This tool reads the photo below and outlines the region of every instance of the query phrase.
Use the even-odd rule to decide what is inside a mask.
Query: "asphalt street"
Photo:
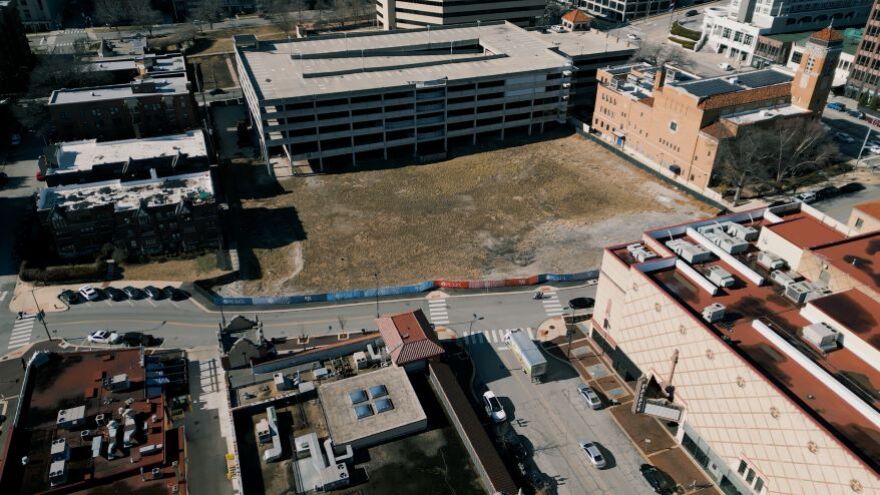
[[[316,336],[375,329],[376,302],[372,300],[343,304],[303,307],[265,311],[225,310],[221,312],[206,311],[192,301],[155,301],[149,300],[112,302],[106,300],[77,305],[64,312],[48,313],[45,320],[52,338],[63,338],[73,343],[84,343],[85,336],[93,330],[142,331],[165,339],[164,346],[184,348],[216,344],[216,334],[222,317],[230,318],[239,313],[252,317],[256,315],[263,321],[266,337]],[[506,329],[525,327],[537,328],[540,323],[551,316],[557,316],[564,311],[568,300],[575,297],[595,297],[595,286],[577,286],[558,289],[559,302],[554,304],[532,299],[532,288],[501,292],[451,294],[445,300],[445,308],[430,304],[425,296],[406,299],[380,300],[379,313],[386,314],[421,308],[435,323],[450,328],[460,335],[484,333],[490,335]],[[0,355],[33,342],[48,338],[44,329],[37,320],[17,321],[3,303],[4,312],[0,314]],[[12,285],[0,285],[0,292],[12,290]]]

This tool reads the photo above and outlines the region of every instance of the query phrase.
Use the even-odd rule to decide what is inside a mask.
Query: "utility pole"
[[[45,319],[45,315],[44,311],[40,308],[39,304],[35,296],[35,289],[32,289],[31,293],[37,309],[38,311],[37,318],[43,326],[46,334],[49,341],[52,342],[53,340],[46,324]]]
[[[375,297],[376,305],[376,318],[380,318],[379,296],[379,286],[378,273],[374,272],[375,283],[376,289]]]

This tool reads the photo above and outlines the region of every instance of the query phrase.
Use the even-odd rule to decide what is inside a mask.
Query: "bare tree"
[[[213,24],[221,20],[225,17],[225,13],[222,0],[201,0],[201,2],[190,12],[188,16],[191,21],[200,21],[209,23],[209,28],[213,30]]]
[[[152,8],[149,0],[127,0],[128,8],[128,13],[132,25],[147,27],[150,37],[152,34],[154,25],[162,22],[162,14],[157,10]]]
[[[196,27],[189,25],[180,25],[175,31],[175,32],[166,36],[148,39],[148,44],[150,49],[161,50],[165,50],[172,46],[177,46],[176,51],[181,51],[182,49],[181,45],[194,39],[197,33]]]
[[[347,20],[351,17],[352,9],[352,0],[335,0],[334,7],[334,15],[340,27],[344,29],[346,20]]]
[[[110,26],[120,26],[127,17],[126,6],[126,2],[115,0],[94,0],[94,17],[99,23]]]
[[[303,21],[303,11],[307,7],[304,0],[273,0],[269,5],[269,12],[273,23],[289,37],[296,32],[297,26],[301,25]]]
[[[768,183],[781,190],[785,181],[828,166],[837,154],[837,147],[829,138],[822,124],[816,119],[777,119],[763,124],[741,127],[735,136],[730,136],[721,140],[718,153],[721,176],[727,180],[735,187],[734,204],[738,202],[744,188],[757,183]]]
[[[775,136],[775,147],[773,151],[773,160],[770,164],[770,176],[778,187],[787,179],[801,175],[807,171],[827,166],[831,160],[838,154],[838,148],[829,137],[827,131],[818,120],[810,119],[787,119],[776,121],[769,131]]]
[[[646,62],[654,66],[661,67],[666,65],[670,65],[680,67],[687,67],[691,65],[691,61],[683,49],[676,45],[649,43],[643,42],[632,56],[630,61],[639,62]]]
[[[773,146],[772,137],[766,130],[753,127],[744,127],[736,136],[730,135],[720,141],[718,152],[718,174],[735,188],[733,204],[738,204],[743,190],[747,187],[766,178],[768,165],[771,158]]]
[[[316,27],[323,26],[325,21],[325,12],[329,10],[333,9],[333,0],[315,0],[314,6],[314,10],[318,11],[318,18],[314,23]]]
[[[565,12],[565,7],[554,1],[548,1],[545,6],[544,12],[539,20],[539,24],[543,26],[548,26],[560,24],[562,16]]]

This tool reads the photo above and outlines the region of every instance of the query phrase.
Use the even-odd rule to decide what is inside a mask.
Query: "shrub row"
[[[668,38],[671,41],[676,43],[680,45],[684,48],[689,50],[693,50],[696,44],[696,41],[685,40],[672,36]]]
[[[673,23],[670,33],[674,35],[681,37],[690,39],[694,41],[698,41],[701,36],[701,32],[699,31],[689,29],[681,26],[677,21]]]
[[[29,267],[26,262],[22,263],[20,274],[21,279],[28,282],[45,283],[70,283],[87,282],[106,279],[107,270],[107,264],[104,260],[89,264],[65,265],[41,267]]]

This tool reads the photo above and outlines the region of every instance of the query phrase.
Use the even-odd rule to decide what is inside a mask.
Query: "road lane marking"
[[[4,301],[9,291],[3,291],[1,292],[0,293],[0,302]]]

